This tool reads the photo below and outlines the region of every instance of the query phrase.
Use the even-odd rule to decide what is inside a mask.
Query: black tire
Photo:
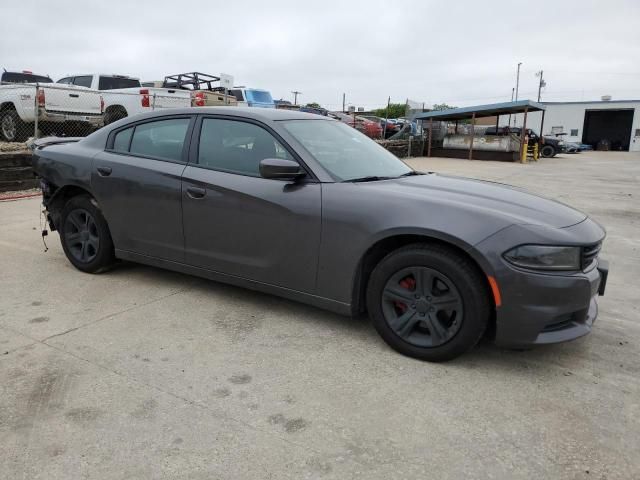
[[[434,362],[447,361],[465,353],[477,343],[486,329],[491,310],[490,294],[482,273],[471,261],[446,246],[438,244],[414,244],[399,249],[387,255],[372,272],[367,289],[367,308],[375,328],[388,345],[400,353],[411,357]],[[396,279],[407,271],[415,271],[428,280],[421,281],[426,287],[420,290],[414,280],[415,290],[407,290],[409,305],[393,300],[395,293],[389,296],[390,285],[395,289]],[[397,328],[397,321],[409,315],[414,314],[407,323],[413,322],[406,336],[402,336],[392,327],[388,317]],[[411,274],[397,285],[408,289],[404,282],[410,281]],[[455,302],[455,306],[441,308],[442,304],[451,304]],[[421,296],[424,290],[435,296]],[[397,310],[404,304],[407,310]],[[430,330],[439,331],[436,336]]]
[[[544,145],[540,151],[540,155],[544,158],[550,158],[556,155],[556,151],[554,147],[550,145]]]
[[[113,108],[104,113],[104,124],[105,126],[127,117],[127,113],[124,109],[120,108]]]
[[[6,110],[0,113],[0,138],[5,141],[10,142],[25,142],[30,136],[34,134],[33,127],[31,127],[31,131],[29,131],[29,124],[22,121],[15,110]]]
[[[62,247],[69,261],[79,270],[89,273],[97,273],[106,269],[115,262],[114,249],[108,225],[94,199],[87,195],[77,195],[68,200],[63,209],[58,226]]]

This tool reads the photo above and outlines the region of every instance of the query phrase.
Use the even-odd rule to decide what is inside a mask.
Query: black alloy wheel
[[[92,215],[86,209],[78,208],[71,211],[66,217],[64,227],[64,240],[68,250],[73,257],[78,261],[84,263],[89,263],[94,260],[98,253],[100,244],[98,229],[96,222]]]
[[[412,345],[420,347],[435,347],[443,344],[450,340],[460,330],[464,317],[464,308],[462,298],[458,290],[450,279],[445,274],[428,267],[416,266],[403,269],[394,274],[387,282],[383,291],[382,308],[385,319],[393,331],[401,338]]]

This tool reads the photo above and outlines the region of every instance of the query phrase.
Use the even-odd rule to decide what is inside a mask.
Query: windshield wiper
[[[393,177],[381,176],[363,176],[365,177],[361,177],[352,179],[344,180],[343,183],[352,183],[369,182],[373,181],[386,180],[391,178]]]
[[[410,176],[423,175],[425,174],[422,172],[414,171],[410,171],[406,173],[399,176],[398,178]]]

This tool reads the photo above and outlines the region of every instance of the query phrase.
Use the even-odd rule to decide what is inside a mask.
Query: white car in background
[[[122,75],[104,74],[79,74],[62,78],[56,83],[78,86],[100,91],[103,97],[105,106],[104,115],[104,121],[105,125],[112,123],[125,117],[158,109],[191,107],[191,93],[185,90],[164,88],[146,87],[142,86],[139,79]]]
[[[38,129],[47,134],[65,134],[70,133],[75,136],[79,133],[85,134],[103,125],[103,103],[99,92],[76,87],[72,85],[63,86],[55,84],[48,76],[34,74],[29,71],[14,72],[4,71],[0,76],[0,140],[11,142],[22,142],[35,135],[36,110],[37,111]]]

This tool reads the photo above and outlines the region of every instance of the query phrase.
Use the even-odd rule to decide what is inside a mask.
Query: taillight
[[[150,107],[149,89],[142,89],[138,92],[142,95],[141,99],[141,103],[142,107]]]
[[[196,92],[193,94],[192,102],[192,106],[205,106],[205,101],[206,97],[204,92]]]
[[[37,93],[37,98],[38,106],[41,107],[45,107],[45,93],[44,89],[40,88]]]
[[[104,99],[101,95],[100,98],[100,112],[102,113],[104,112],[104,108],[105,102],[104,104]]]

